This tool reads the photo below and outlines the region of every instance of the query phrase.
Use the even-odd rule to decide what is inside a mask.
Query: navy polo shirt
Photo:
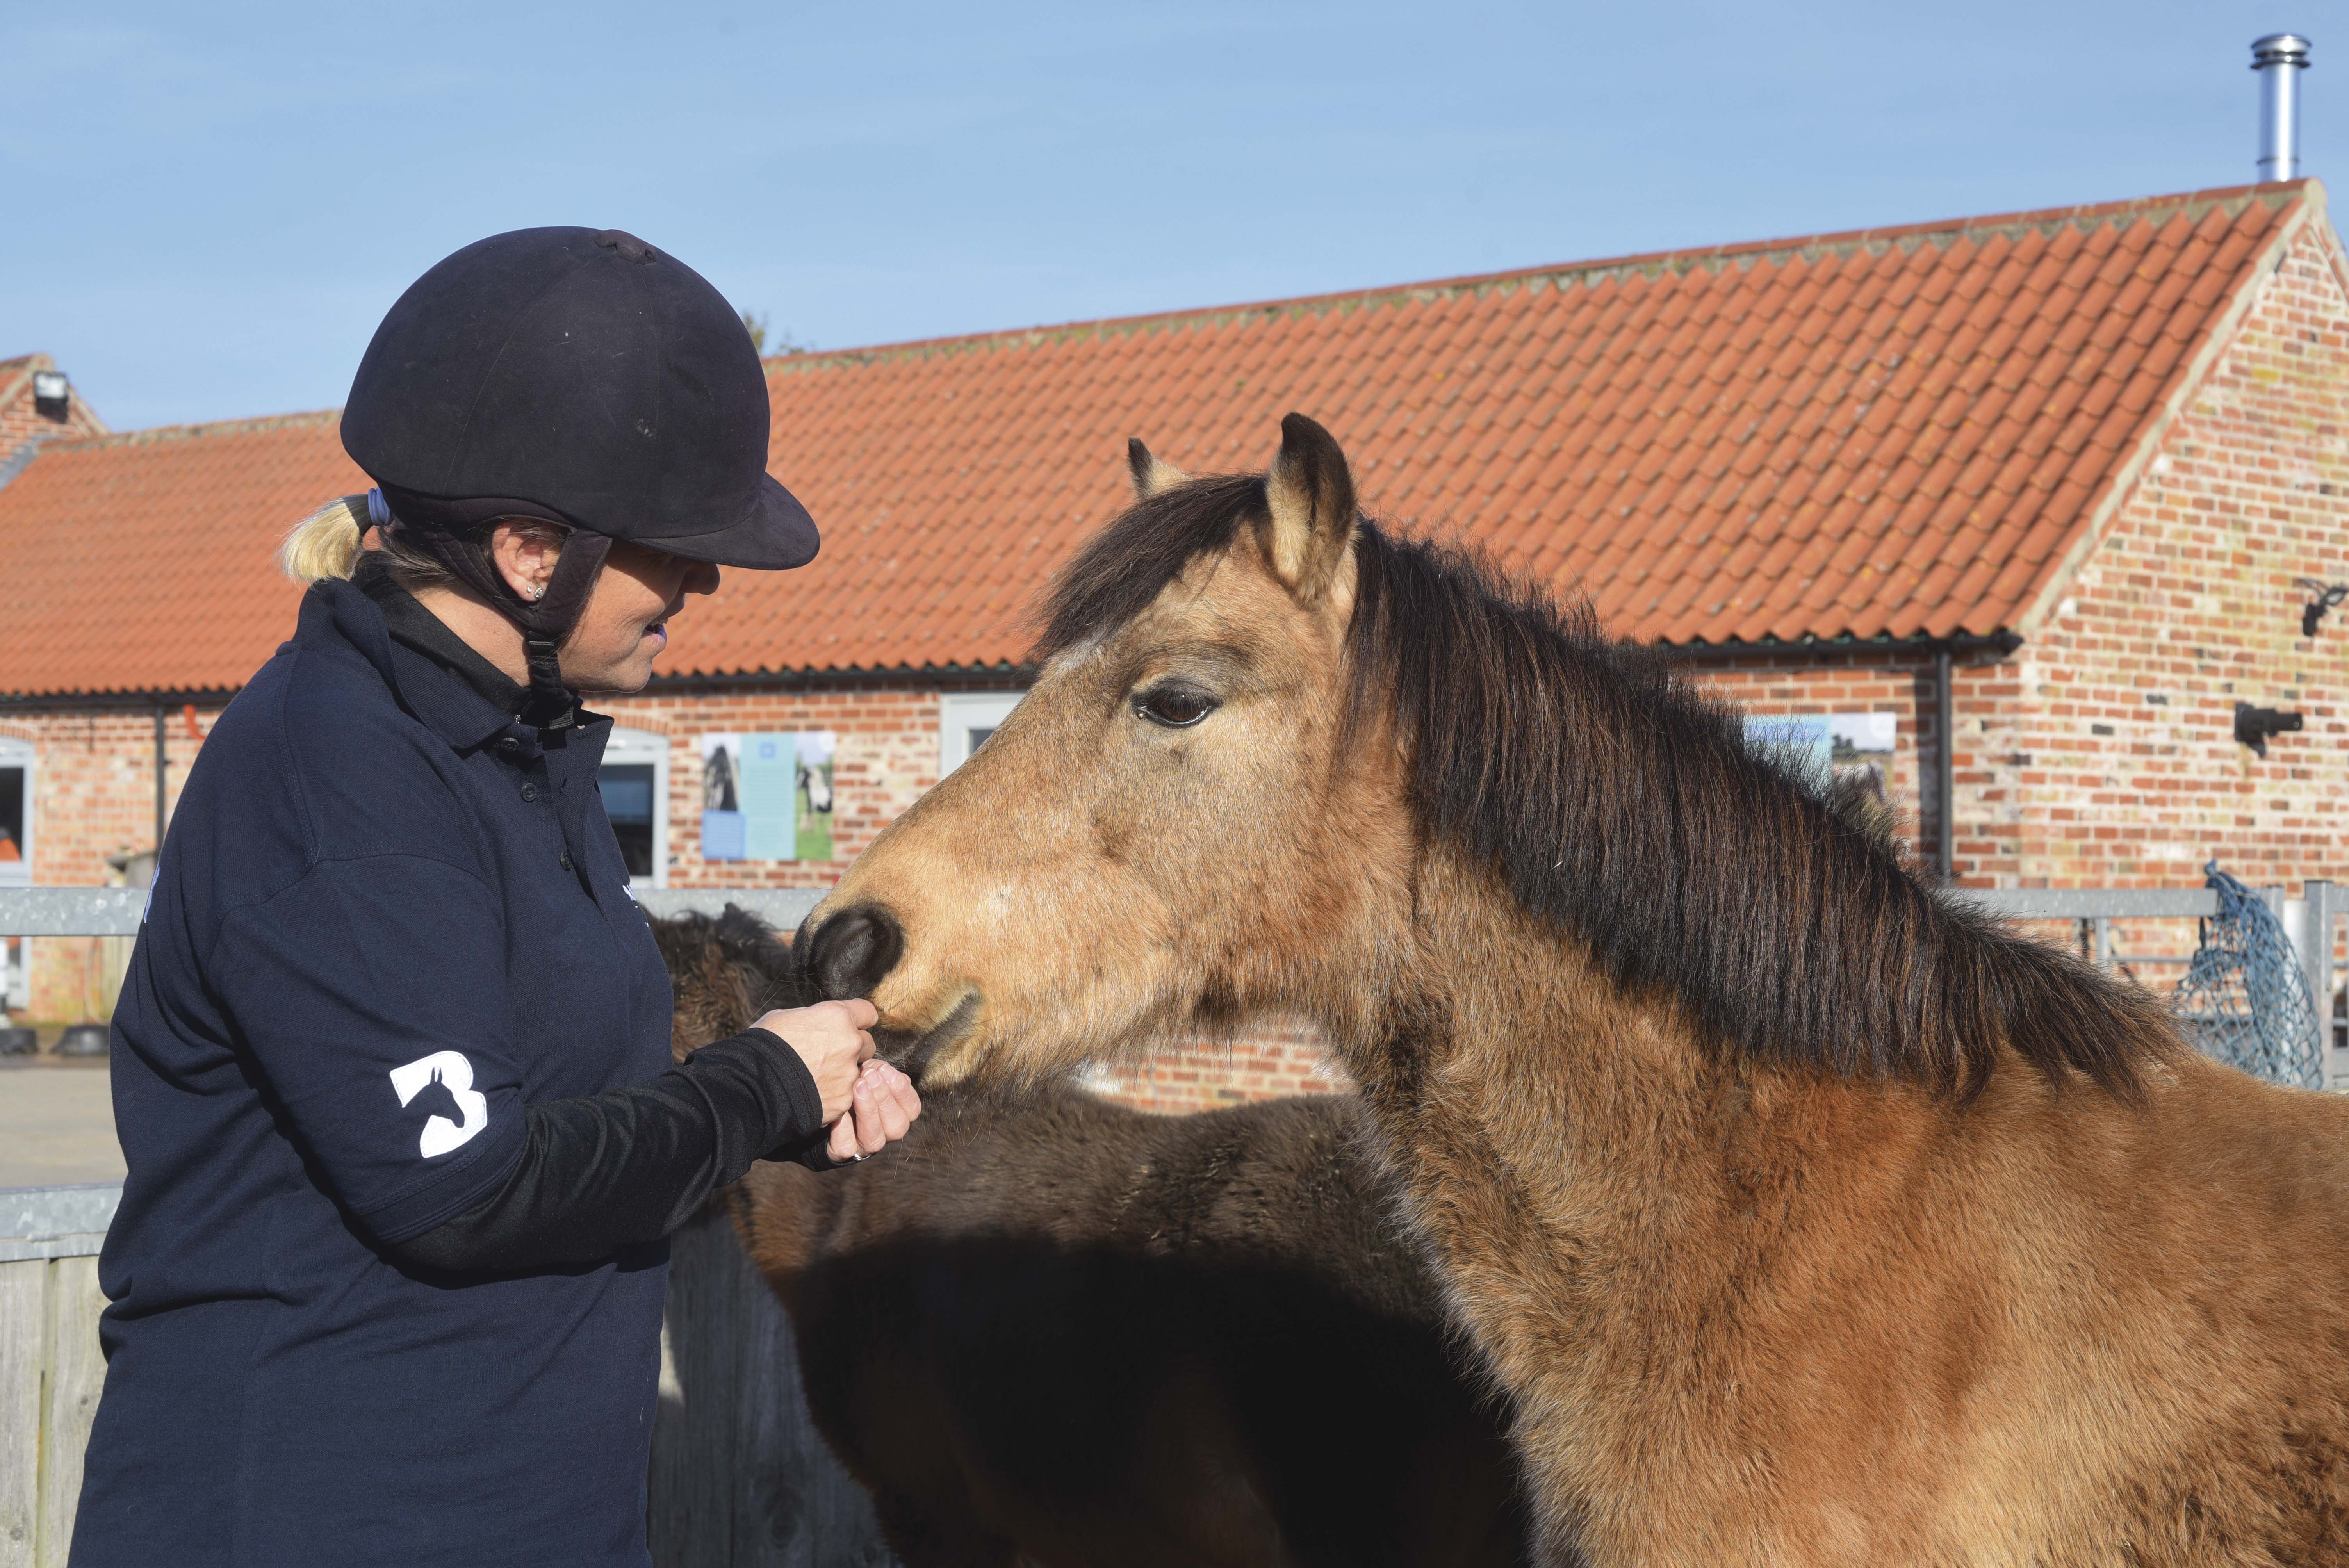
[[[352,583],[326,582],[303,600],[297,632],[222,715],[193,767],[169,835],[114,1022],[113,1098],[129,1175],[100,1263],[108,1376],[89,1448],[71,1562],[78,1568],[291,1564],[645,1564],[645,1477],[657,1390],[667,1243],[634,1249],[600,1264],[506,1276],[436,1276],[396,1262],[387,1250],[487,1198],[520,1158],[525,1105],[647,1082],[669,1067],[670,988],[596,792],[607,718],[541,732],[520,725],[448,669],[388,636],[382,611]]]

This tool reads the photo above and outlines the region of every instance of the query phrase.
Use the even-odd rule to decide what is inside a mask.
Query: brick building
[[[1126,436],[1192,471],[1261,468],[1289,407],[1314,413],[1345,442],[1373,514],[1467,538],[1593,604],[1619,634],[1657,644],[1761,715],[1802,716],[1839,758],[1875,765],[1923,863],[1976,885],[2193,885],[2213,854],[2253,882],[2349,874],[2336,833],[2349,777],[2343,663],[2349,608],[2302,634],[2310,583],[2349,581],[2349,272],[2316,181],[2297,182],[1570,265],[1305,299],[771,360],[775,467],[824,524],[824,555],[803,573],[733,578],[679,620],[656,686],[621,704],[607,797],[647,881],[678,886],[823,885],[1017,700],[1033,593],[1085,534],[1123,503]],[[332,412],[110,435],[94,422],[29,454],[0,498],[0,767],[21,769],[30,876],[57,885],[104,881],[111,859],[145,848],[211,718],[291,626],[296,591],[274,572],[274,543],[305,511],[363,483],[339,451]],[[750,859],[723,832],[741,739],[812,733],[829,751],[830,836]],[[1179,1105],[1325,1083],[1305,1037],[1272,1026],[1237,1047],[1174,1053],[1113,1080],[1132,1099]],[[103,993],[98,954],[51,943],[17,984],[36,1017],[79,1016]],[[2237,703],[2302,716],[2260,755],[2237,739]]]

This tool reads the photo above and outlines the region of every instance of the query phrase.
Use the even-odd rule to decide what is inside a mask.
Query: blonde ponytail
[[[363,539],[369,523],[369,495],[364,493],[342,497],[313,512],[292,528],[281,547],[278,559],[286,575],[305,583],[351,577],[363,552]],[[392,581],[413,594],[431,588],[458,585],[460,580],[435,553],[419,546],[409,530],[387,513],[375,530],[374,552],[380,555]],[[558,553],[568,529],[538,518],[497,519],[481,527],[506,526],[551,544]]]
[[[342,497],[315,511],[293,527],[280,551],[280,564],[287,575],[303,583],[350,577],[357,559],[367,519],[367,498],[364,494]]]

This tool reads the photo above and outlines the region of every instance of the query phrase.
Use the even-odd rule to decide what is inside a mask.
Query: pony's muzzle
[[[905,943],[901,925],[885,906],[868,903],[856,905],[831,916],[811,933],[803,933],[794,945],[802,957],[803,972],[823,997],[829,1000],[871,996],[904,955]]]

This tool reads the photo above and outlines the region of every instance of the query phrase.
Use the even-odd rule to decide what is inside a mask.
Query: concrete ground
[[[54,1031],[42,1031],[43,1056],[32,1057],[0,1057],[0,1188],[121,1181],[126,1168],[114,1131],[107,1059],[58,1059],[46,1054]]]

